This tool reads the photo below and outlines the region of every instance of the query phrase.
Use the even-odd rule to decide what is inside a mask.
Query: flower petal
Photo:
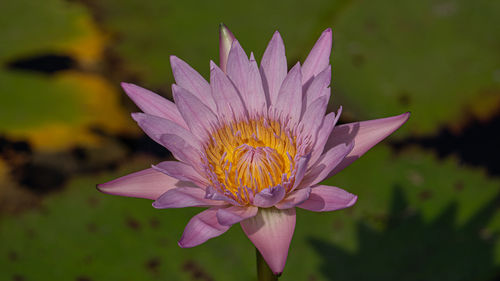
[[[172,88],[174,99],[179,110],[182,116],[188,125],[192,133],[202,139],[208,137],[209,132],[213,125],[217,123],[217,118],[213,111],[187,90],[177,86],[174,84]]]
[[[258,212],[258,208],[253,206],[232,206],[227,208],[222,208],[217,211],[217,217],[218,221],[221,225],[225,225],[230,226],[234,224],[255,216]]]
[[[159,117],[143,113],[132,113],[132,117],[138,124],[141,128],[150,138],[154,140],[158,143],[164,146],[160,139],[162,135],[168,133],[177,135],[187,142],[190,145],[195,148],[199,148],[201,145],[199,141],[191,132],[175,123],[169,120]]]
[[[344,160],[328,175],[328,177],[332,176],[342,170],[360,157],[371,148],[396,130],[404,124],[408,120],[410,113],[408,112],[403,114],[391,117],[340,125],[334,128],[325,146],[325,150],[341,143],[350,143],[354,141],[354,147]]]
[[[292,192],[288,194],[284,200],[275,205],[276,208],[281,209],[287,209],[292,208],[302,203],[308,199],[310,195],[311,191],[311,187],[304,187],[306,188],[299,189]]]
[[[266,100],[262,84],[262,79],[255,59],[249,61],[244,51],[237,40],[234,40],[233,45],[229,54],[229,58],[227,66],[227,74],[236,87],[251,117],[255,117],[261,113],[266,109]]]
[[[354,145],[353,143],[345,144],[342,143],[332,148],[322,155],[314,166],[308,172],[299,187],[304,187],[313,185],[318,183],[325,179],[332,170],[352,151]]]
[[[140,87],[133,84],[125,83],[121,83],[122,87],[126,93],[143,112],[152,115],[164,118],[173,122],[187,129],[187,125],[178,110],[174,103],[146,89]]]
[[[330,97],[329,95],[330,91],[325,91],[325,89],[329,87],[331,80],[331,66],[328,65],[326,69],[313,78],[313,79],[306,91],[304,97],[305,108],[309,107],[311,103],[320,97],[325,96],[325,92],[327,95],[327,103]]]
[[[235,36],[232,33],[225,25],[221,23],[219,27],[219,58],[220,64],[219,62],[220,67],[223,72],[227,72],[226,69],[227,64],[230,50],[233,42],[235,40]]]
[[[267,208],[265,209],[259,209],[258,213],[255,217],[245,220],[240,223],[244,232],[260,252],[274,274],[279,274],[283,271],[286,261],[290,244],[295,227],[296,217],[294,208],[283,210],[279,210],[275,208]]]
[[[300,63],[297,63],[290,71],[284,80],[279,91],[278,98],[272,105],[280,112],[284,112],[286,117],[287,116],[296,122],[298,122],[300,119],[302,108],[302,99],[301,70]]]
[[[196,207],[208,207],[217,205],[221,205],[222,203],[216,201],[205,199],[205,192],[203,189],[196,187],[184,187],[179,187],[169,190],[163,194],[153,203],[153,207],[159,209],[173,208]]]
[[[208,186],[206,189],[206,191],[205,198],[213,200],[222,201],[230,204],[236,206],[242,206],[238,202],[231,198],[230,198],[227,196],[218,192],[213,186]]]
[[[311,153],[311,158],[308,164],[311,166],[316,163],[317,159],[320,157],[324,150],[326,142],[338,120],[341,114],[342,110],[342,106],[341,105],[336,114],[332,112],[326,115],[318,131],[315,144],[313,149]]]
[[[277,185],[277,186],[264,189],[255,195],[255,196],[253,200],[253,205],[264,208],[268,208],[272,206],[281,201],[284,197],[286,192],[284,187],[281,185]]]
[[[323,96],[318,98],[308,106],[302,118],[301,122],[304,127],[303,132],[304,136],[311,137],[313,142],[315,142],[319,127],[320,127],[325,116],[326,111],[328,102],[327,98]]]
[[[187,164],[177,161],[165,161],[155,165],[151,166],[156,170],[162,172],[172,177],[182,181],[187,181],[192,182],[196,184],[200,187],[204,189],[208,185],[208,181],[203,177],[191,166]]]
[[[312,211],[319,212],[332,211],[341,209],[349,207],[355,204],[357,200],[357,196],[337,187],[331,186],[320,185],[318,186],[312,187],[311,192],[309,198],[297,207]]]
[[[315,44],[312,49],[305,61],[303,65],[303,77],[304,85],[312,77],[316,75],[324,69],[329,63],[332,44],[332,30],[329,28],[322,33],[320,37]]]
[[[202,170],[200,167],[201,161],[200,152],[188,143],[182,138],[177,135],[171,134],[163,134],[160,139],[161,143],[171,152],[176,159],[190,165],[195,168],[200,174]]]
[[[216,109],[214,100],[211,94],[211,89],[209,83],[195,70],[185,62],[175,56],[171,56],[170,59],[173,73],[175,80],[178,85],[194,95],[205,105],[212,110]]]
[[[155,200],[162,194],[171,189],[176,187],[180,182],[176,179],[150,168],[130,174],[102,184],[97,185],[98,190],[104,193],[115,195],[150,199]]]
[[[278,31],[276,31],[269,43],[263,55],[260,69],[263,80],[264,89],[268,97],[268,105],[274,104],[277,98],[282,83],[287,73],[287,63],[285,53],[285,48],[281,37]]]
[[[266,97],[263,86],[262,82],[262,78],[259,69],[255,60],[251,54],[249,71],[248,76],[248,93],[245,98],[246,107],[249,112],[250,117],[254,117],[261,116],[262,113],[266,111],[267,107]]]
[[[191,219],[188,223],[181,238],[178,243],[179,246],[183,248],[188,248],[196,246],[201,244],[212,238],[216,237],[226,232],[230,227],[219,224],[216,215],[218,208],[210,208],[198,214]]]
[[[212,93],[216,103],[217,111],[222,118],[226,120],[242,120],[247,114],[241,97],[231,82],[226,75],[218,66],[211,62],[210,81],[211,81]],[[228,68],[230,67],[228,64]]]
[[[249,93],[247,87],[248,83],[249,65],[249,60],[243,49],[237,40],[234,40],[229,54],[227,65],[227,75],[232,81],[243,98]]]
[[[302,181],[305,174],[307,170],[309,159],[310,161],[310,154],[307,154],[307,155],[300,157],[297,161],[296,167],[295,168],[296,172],[294,176],[294,184],[289,192],[292,191],[298,187]]]

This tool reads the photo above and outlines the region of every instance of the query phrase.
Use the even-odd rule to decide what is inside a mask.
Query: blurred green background
[[[359,195],[358,203],[350,209],[328,213],[298,212],[296,230],[282,280],[500,280],[500,159],[500,1],[482,0],[372,0],[253,1],[73,0],[3,0],[0,7],[0,280],[65,280],[88,281],[113,280],[256,280],[254,248],[237,225],[222,236],[192,249],[180,249],[176,243],[189,219],[198,209],[154,210],[148,200],[108,196],[95,191],[95,185],[169,158],[169,153],[143,135],[128,115],[137,110],[118,87],[121,81],[136,83],[170,98],[173,80],[168,57],[173,54],[185,60],[207,77],[210,58],[218,62],[218,24],[223,21],[235,34],[247,52],[254,51],[259,60],[273,32],[279,29],[285,42],[289,66],[303,60],[323,30],[332,26],[334,34],[332,99],[330,109],[343,105],[342,122],[379,118],[411,111],[410,121],[400,130],[341,173],[325,181]]]

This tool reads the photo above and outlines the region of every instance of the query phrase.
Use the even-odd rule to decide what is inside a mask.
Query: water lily
[[[176,84],[171,86],[175,104],[150,91],[131,84],[122,83],[124,90],[143,112],[131,114],[147,135],[170,151],[178,161],[165,161],[144,170],[98,185],[100,191],[111,194],[152,199],[154,208],[208,207],[189,221],[178,243],[180,247],[193,247],[224,233],[237,222],[276,275],[283,271],[296,222],[295,207],[317,212],[332,211],[352,206],[357,201],[357,196],[337,187],[322,185],[323,180],[337,173],[357,159],[373,146],[400,127],[409,118],[409,113],[392,117],[335,126],[342,110],[326,114],[330,94],[332,30],[328,29],[323,32],[302,65],[298,62],[288,71],[284,44],[279,33],[275,31],[264,53],[259,67],[252,53],[248,56],[228,29],[222,25],[220,36],[220,66],[210,61],[210,83],[184,61],[174,56],[170,60]]]

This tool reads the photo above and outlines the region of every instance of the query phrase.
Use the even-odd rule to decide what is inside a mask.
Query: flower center
[[[212,132],[210,141],[205,144],[207,175],[216,190],[232,197],[241,203],[248,203],[253,194],[270,187],[288,183],[294,169],[296,151],[296,141],[294,136],[278,122],[262,118],[257,120],[241,121],[224,125]]]

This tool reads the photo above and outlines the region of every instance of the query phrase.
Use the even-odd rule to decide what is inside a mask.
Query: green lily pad
[[[0,280],[22,275],[26,280],[34,279],[43,280],[87,278],[93,280],[155,280],[159,279],[190,280],[202,275],[205,280],[255,280],[255,253],[252,245],[238,226],[234,226],[229,232],[202,245],[191,249],[180,249],[177,244],[185,225],[200,209],[155,210],[149,200],[117,197],[99,193],[94,189],[94,184],[149,166],[142,160],[115,174],[76,179],[66,190],[45,199],[38,211],[30,211],[16,217],[4,218],[0,221],[0,240],[9,242],[0,245],[0,264],[7,266],[0,272]],[[396,241],[390,245],[404,245],[405,241],[435,245],[448,269],[454,261],[453,251],[448,254],[443,248],[439,248],[439,241],[448,239],[438,235],[441,228],[456,241],[464,230],[472,227],[462,241],[465,246],[480,243],[481,248],[474,252],[489,261],[478,268],[484,273],[492,273],[493,267],[498,265],[500,254],[493,246],[499,244],[495,237],[487,234],[496,232],[500,221],[496,209],[487,208],[499,193],[500,180],[487,178],[482,171],[458,166],[453,159],[438,161],[434,156],[418,151],[405,152],[396,157],[385,147],[378,147],[326,183],[339,186],[359,195],[358,203],[350,209],[328,213],[298,211],[297,225],[286,268],[281,280],[330,280],[325,265],[339,257],[346,256],[346,267],[335,270],[350,272],[360,253],[387,261],[393,254],[401,260],[403,251],[388,251],[370,252],[377,249],[372,242],[388,243],[384,233]],[[437,235],[426,235],[421,242],[413,234],[429,232]],[[383,265],[377,272],[392,271],[388,263]],[[460,272],[465,273],[477,267],[463,267]],[[488,243],[491,252],[484,252],[484,243]],[[450,206],[457,208],[450,215]],[[425,280],[435,280],[424,274]],[[326,250],[318,252],[319,245]],[[484,210],[489,210],[485,220]],[[413,245],[411,249],[415,250],[419,245]],[[396,229],[402,223],[404,227]]]
[[[90,16],[85,8],[78,4],[59,0],[50,0],[45,2],[21,1],[1,1],[0,6],[1,15],[0,24],[1,35],[0,44],[0,112],[0,131],[9,138],[26,139],[37,148],[53,150],[58,150],[77,145],[91,145],[99,143],[99,139],[90,132],[90,127],[104,129],[110,133],[133,131],[134,127],[128,119],[126,112],[120,107],[119,92],[104,79],[96,74],[76,70],[77,67],[93,69],[102,58],[102,52],[106,43],[104,37],[95,27]],[[32,62],[30,67],[13,67],[17,61],[27,61],[42,57],[49,58],[54,56],[64,57],[73,64],[52,74],[36,68],[36,63]],[[45,65],[50,68],[57,68],[56,62],[48,61]]]
[[[420,134],[429,134],[444,126],[457,127],[473,114],[480,118],[486,118],[495,112],[500,98],[500,54],[498,50],[500,37],[493,34],[498,34],[500,4],[496,1],[481,0],[477,1],[458,0],[444,1],[400,1],[378,0],[376,1],[354,1],[333,21],[334,25],[334,85],[337,100],[358,119],[369,119],[409,111],[413,113],[412,120],[402,131]]]

